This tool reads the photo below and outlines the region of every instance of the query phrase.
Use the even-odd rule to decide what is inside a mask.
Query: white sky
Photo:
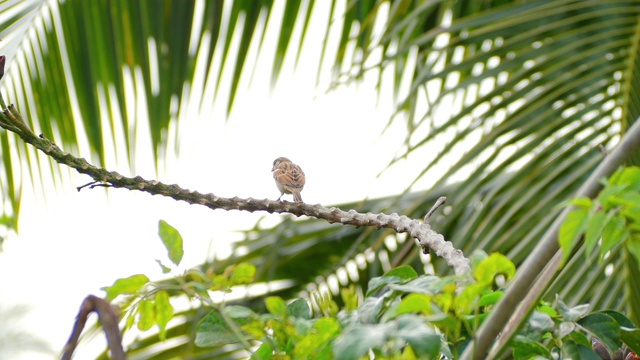
[[[358,86],[351,85],[326,93],[327,84],[314,85],[322,35],[323,19],[314,19],[319,22],[311,27],[301,61],[296,73],[290,71],[293,57],[289,57],[277,87],[273,92],[269,91],[270,54],[271,44],[265,46],[251,84],[246,72],[238,92],[233,112],[227,122],[224,117],[225,99],[219,97],[211,112],[200,114],[190,111],[181,115],[180,156],[167,159],[166,168],[157,180],[205,193],[211,192],[224,197],[278,198],[279,194],[270,172],[273,160],[279,156],[287,156],[302,167],[306,174],[307,182],[302,195],[305,202],[326,205],[398,193],[404,190],[416,174],[407,163],[398,165],[376,178],[401,147],[405,129],[401,120],[381,135],[391,113],[391,93],[383,91],[379,105],[373,76]],[[155,259],[169,263],[157,234],[158,220],[163,219],[180,231],[185,242],[185,254],[180,269],[186,269],[203,262],[211,251],[228,251],[228,242],[239,237],[232,231],[251,228],[259,217],[268,216],[273,224],[284,216],[259,213],[215,211],[166,198],[120,189],[87,189],[77,192],[75,187],[91,181],[90,177],[62,169],[68,180],[56,190],[45,179],[46,197],[26,184],[20,212],[19,236],[7,239],[0,260],[0,306],[5,308],[13,304],[28,304],[30,312],[17,327],[48,341],[54,350],[59,351],[67,340],[82,300],[89,294],[104,295],[100,288],[111,284],[118,278],[143,272],[153,279],[163,278]],[[136,174],[149,179],[155,178],[149,148],[139,141]],[[82,346],[77,350],[75,359],[91,358],[105,347],[101,334],[93,346]],[[126,163],[117,162],[111,154],[109,169],[130,175]],[[28,353],[25,359],[51,359],[50,355]],[[276,15],[284,1],[276,1]],[[148,137],[141,133],[139,139]]]

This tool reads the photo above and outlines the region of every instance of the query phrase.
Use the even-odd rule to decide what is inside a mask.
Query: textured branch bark
[[[307,216],[325,220],[331,223],[339,223],[356,227],[367,226],[392,229],[398,233],[407,233],[418,241],[424,252],[428,250],[445,260],[457,275],[470,276],[470,262],[459,249],[455,249],[450,241],[445,241],[443,236],[432,230],[429,224],[394,213],[390,214],[359,213],[355,210],[344,211],[335,207],[327,208],[319,204],[292,203],[284,201],[276,201],[267,199],[241,198],[236,197],[230,198],[219,197],[211,193],[205,194],[181,188],[177,185],[167,185],[155,180],[146,180],[139,176],[133,178],[124,176],[114,171],[109,171],[92,165],[85,160],[64,152],[54,143],[43,136],[36,136],[28,127],[12,105],[3,111],[0,126],[19,135],[24,141],[34,146],[60,163],[76,169],[80,173],[88,175],[96,181],[86,185],[91,187],[102,186],[141,191],[156,195],[160,195],[214,209],[253,211],[266,211],[270,213],[289,213],[299,216]]]

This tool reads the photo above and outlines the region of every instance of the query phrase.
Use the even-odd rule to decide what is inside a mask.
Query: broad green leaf
[[[437,276],[427,275],[422,275],[422,276],[401,284],[389,284],[389,289],[390,289],[407,293],[414,293],[429,294],[433,295],[440,292],[446,286],[455,282],[454,277],[447,277],[441,278]]]
[[[169,259],[176,265],[180,265],[179,264],[183,256],[183,242],[182,238],[177,230],[163,220],[159,220],[159,235],[164,245],[168,252]]]
[[[631,254],[634,256],[638,264],[639,267],[640,265],[640,238],[636,236],[629,239],[626,243],[626,248],[629,252]]]
[[[406,313],[412,313],[431,314],[431,296],[416,293],[412,293],[403,298],[400,303],[396,311],[398,315]]]
[[[559,245],[563,253],[563,258],[562,262],[565,263],[569,256],[574,245],[585,230],[588,220],[588,211],[583,209],[576,208],[569,212],[562,223],[559,230],[558,237]]]
[[[239,285],[243,285],[250,284],[253,280],[256,273],[256,269],[255,265],[247,263],[241,263],[234,267],[234,268],[230,278],[231,284],[232,286]]]
[[[139,313],[138,329],[144,331],[148,330],[155,324],[156,320],[156,316],[153,301],[148,299],[142,299],[138,305],[138,315]]]
[[[312,326],[313,330],[304,336],[296,345],[293,352],[294,358],[307,359],[322,359],[323,357],[319,356],[319,353],[330,350],[329,343],[331,339],[332,339],[340,333],[340,326],[335,318],[319,318]],[[322,344],[326,344],[326,346],[322,346]]]
[[[478,282],[487,284],[488,283],[492,283],[496,275],[504,275],[508,281],[510,279],[515,275],[515,265],[508,258],[501,254],[497,253],[493,253],[486,259],[481,262],[473,271],[474,277]]]
[[[496,304],[499,300],[502,297],[503,293],[502,291],[493,291],[493,292],[486,294],[482,295],[479,301],[478,305],[481,306],[487,306]]]
[[[304,299],[296,299],[289,303],[286,307],[286,311],[289,316],[305,319],[310,319],[311,311],[308,302]]]
[[[367,297],[360,306],[357,311],[359,320],[365,323],[374,323],[376,322],[385,303],[385,297]]]
[[[232,329],[229,324],[226,323],[223,317],[219,314],[217,310],[213,310],[202,319],[198,324],[195,342],[195,345],[199,347],[205,347],[220,346],[235,343],[241,341]],[[244,336],[247,338],[245,334],[240,334],[240,336]]]
[[[591,348],[577,343],[571,340],[563,342],[562,350],[562,358],[565,359],[595,360],[602,360]]]
[[[589,258],[591,253],[597,244],[597,242],[600,238],[602,236],[602,232],[607,221],[607,214],[600,212],[593,215],[587,225],[585,236],[585,253],[587,258]]]
[[[249,359],[252,360],[268,360],[272,359],[273,351],[274,350],[272,346],[267,342],[263,342],[258,348],[251,356]]]
[[[127,278],[123,278],[116,280],[112,286],[101,288],[107,293],[105,298],[108,302],[114,299],[119,295],[130,295],[134,294],[138,291],[145,285],[150,281],[146,276],[142,274],[137,274],[139,275],[134,275]]]
[[[626,230],[624,218],[619,214],[614,216],[608,221],[603,230],[602,234],[602,238],[601,255],[603,255],[612,248],[626,239],[629,235],[628,231]]]
[[[416,315],[406,314],[397,318],[397,331],[390,333],[390,336],[406,341],[412,348],[415,354],[421,358],[430,359],[437,359],[441,345],[442,339],[422,318]]]
[[[583,209],[586,210],[590,209],[592,206],[592,201],[590,198],[586,197],[579,197],[581,198],[577,198],[570,201],[570,204]]]
[[[635,328],[621,327],[620,331],[620,335],[621,339],[629,348],[632,351],[636,354],[640,354],[640,328]]]
[[[610,316],[600,313],[594,313],[586,316],[579,320],[577,323],[604,344],[610,352],[614,352],[618,349],[620,342],[620,325]]]
[[[551,354],[547,348],[538,342],[517,334],[512,343],[514,359],[519,360],[531,359],[536,356],[540,356],[547,359],[551,359],[552,358]]]
[[[624,185],[628,185],[630,190],[640,191],[640,167],[636,166],[630,166],[622,169],[622,172],[617,176],[615,180],[616,184]]]
[[[398,267],[397,267],[385,273],[383,276],[397,277],[403,279],[408,280],[416,278],[418,276],[417,272],[413,269],[413,267],[406,265]]]
[[[156,293],[154,298],[155,302],[155,306],[156,322],[160,330],[159,334],[160,340],[165,340],[166,336],[166,326],[173,317],[174,311],[172,306],[169,300],[169,296],[167,292],[163,290],[161,290]]]
[[[273,315],[280,318],[287,318],[287,309],[285,301],[281,298],[277,296],[270,296],[265,299],[265,305],[268,311]]]
[[[556,305],[559,313],[562,319],[566,321],[572,321],[570,322],[576,321],[580,318],[587,314],[589,308],[589,304],[583,304],[572,307],[570,307],[565,303],[562,300],[557,294],[556,296]]]
[[[366,296],[370,296],[385,286],[389,284],[396,284],[400,283],[401,284],[406,282],[408,280],[393,276],[382,276],[380,277],[375,277],[370,279],[368,283],[367,289]]]
[[[349,360],[356,359],[366,355],[369,349],[374,348],[379,348],[383,346],[390,332],[395,332],[395,327],[391,324],[374,324],[362,325],[358,324],[352,325],[343,330],[341,334],[335,339],[332,345],[333,354],[335,360]]]

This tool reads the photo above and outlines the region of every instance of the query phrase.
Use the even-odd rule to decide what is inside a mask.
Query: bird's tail
[[[303,202],[299,191],[293,191],[292,194],[293,194],[294,202]]]

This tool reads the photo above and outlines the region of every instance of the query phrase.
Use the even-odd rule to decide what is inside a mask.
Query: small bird
[[[281,194],[278,200],[285,194],[292,194],[295,202],[303,202],[300,193],[305,185],[305,175],[301,168],[297,165],[292,163],[288,158],[282,157],[278,157],[273,163],[272,171],[277,187],[281,193]]]

